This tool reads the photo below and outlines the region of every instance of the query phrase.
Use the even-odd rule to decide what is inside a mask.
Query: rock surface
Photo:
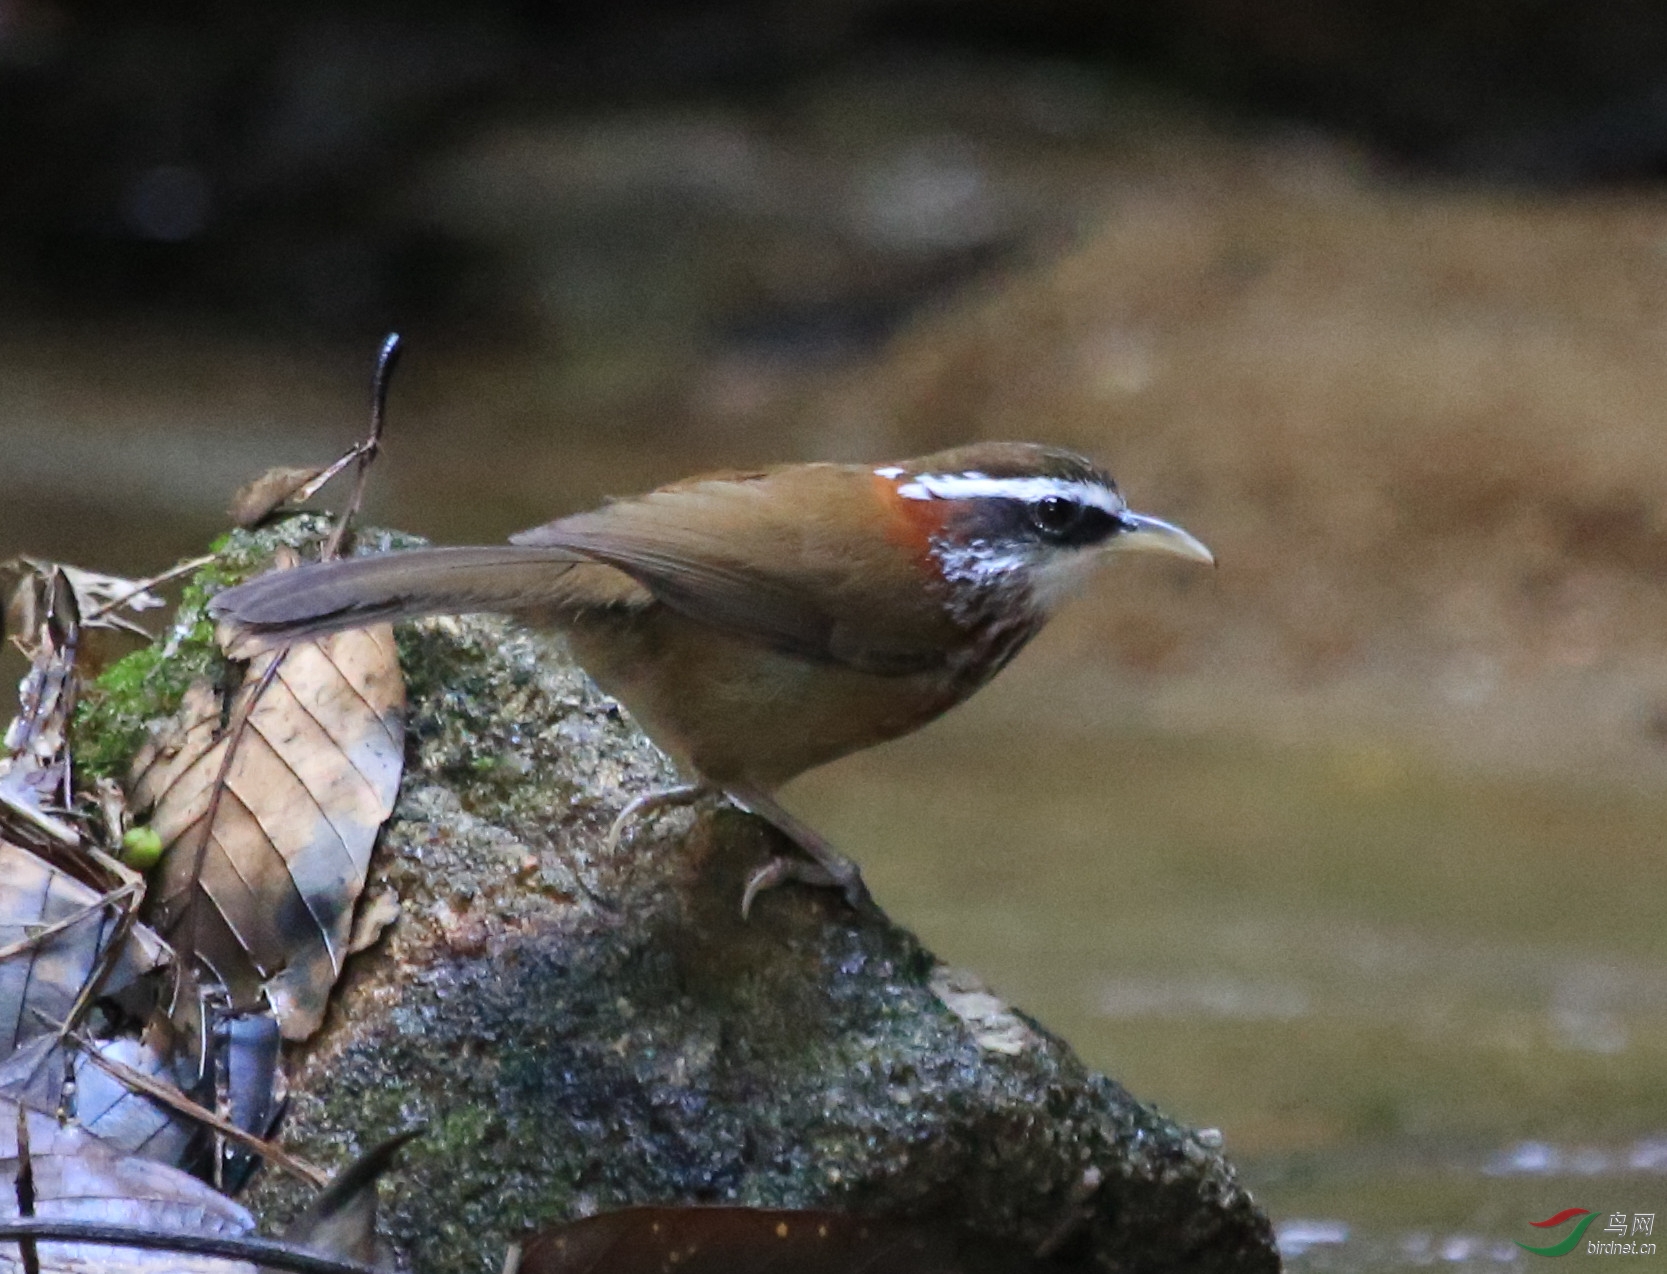
[[[507,1243],[541,1224],[629,1203],[703,1201],[933,1213],[1033,1245],[1054,1238],[1064,1259],[1098,1269],[1277,1270],[1270,1227],[1209,1137],[1179,1126],[1082,1065],[1065,1044],[937,961],[876,909],[856,915],[828,892],[790,886],[762,896],[748,924],[737,913],[743,880],[773,849],[765,826],[731,809],[676,813],[633,828],[615,853],[601,850],[606,826],[630,795],[674,778],[666,760],[563,654],[559,643],[489,618],[431,620],[400,630],[410,693],[409,764],[399,804],[374,861],[366,907],[397,894],[402,914],[378,944],[351,962],[324,1030],[295,1054],[286,1144],[318,1162],[339,1164],[390,1133],[420,1122],[429,1127],[384,1188],[384,1226],[415,1271],[497,1271]],[[252,1202],[273,1221],[299,1202],[268,1178]]]

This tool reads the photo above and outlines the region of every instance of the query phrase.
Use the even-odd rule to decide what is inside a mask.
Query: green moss
[[[83,692],[72,727],[73,748],[81,773],[89,778],[124,776],[150,725],[174,713],[187,687],[198,678],[217,680],[224,676],[225,664],[207,635],[197,633],[207,622],[197,618],[184,627],[184,635],[177,648],[170,652],[165,645],[154,645],[129,655],[107,670]]]
[[[496,1122],[490,1112],[479,1106],[470,1104],[457,1107],[447,1112],[443,1119],[429,1126],[425,1134],[433,1151],[441,1156],[451,1158],[477,1153],[482,1145],[492,1140]]]
[[[210,545],[215,558],[187,580],[174,622],[159,641],[116,662],[83,690],[72,726],[72,744],[80,772],[88,778],[124,778],[151,725],[174,714],[187,687],[201,678],[220,685],[228,678],[229,668],[214,639],[214,626],[206,604],[217,593],[264,569],[282,546],[312,558],[333,524],[329,517],[304,513],[256,531],[232,531]],[[421,542],[383,532],[366,532],[359,537],[365,550],[380,551]]]

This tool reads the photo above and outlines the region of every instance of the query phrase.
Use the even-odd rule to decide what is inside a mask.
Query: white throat
[[[1032,603],[1045,617],[1051,617],[1066,600],[1077,595],[1100,564],[1101,553],[1092,548],[1057,550],[1033,565],[1030,578]]]
[[[936,539],[931,548],[951,589],[951,613],[961,623],[974,621],[994,596],[1022,592],[1031,609],[1049,619],[1066,600],[1077,594],[1098,563],[1099,554],[1091,549],[1036,549],[999,546],[980,539],[965,544]]]

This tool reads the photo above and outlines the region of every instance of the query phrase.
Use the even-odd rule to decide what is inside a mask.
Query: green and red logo
[[[1517,1240],[1517,1246],[1532,1254],[1549,1257],[1560,1257],[1574,1250],[1597,1215],[1584,1208],[1573,1207],[1565,1209],[1546,1219],[1529,1223],[1537,1229],[1549,1229],[1564,1225],[1574,1218],[1580,1218],[1570,1233],[1560,1241],[1547,1246],[1532,1246]]]

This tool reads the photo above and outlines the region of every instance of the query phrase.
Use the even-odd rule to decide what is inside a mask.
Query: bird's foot
[[[825,838],[777,804],[769,794],[756,788],[725,786],[725,794],[738,805],[768,822],[808,855],[812,861],[778,856],[752,874],[744,890],[741,909],[743,919],[748,918],[753,902],[760,893],[789,881],[839,889],[850,907],[857,910],[869,903],[870,897],[857,864],[837,851]]]
[[[604,854],[610,854],[617,849],[626,826],[634,820],[649,817],[669,809],[692,805],[717,791],[705,783],[694,783],[644,792],[631,799],[621,810],[611,825],[604,841]]]
[[[777,856],[751,874],[748,880],[742,897],[741,912],[743,920],[750,918],[750,910],[758,894],[790,881],[795,881],[819,887],[841,887],[841,882],[835,879],[834,875],[818,863],[804,859]]]

